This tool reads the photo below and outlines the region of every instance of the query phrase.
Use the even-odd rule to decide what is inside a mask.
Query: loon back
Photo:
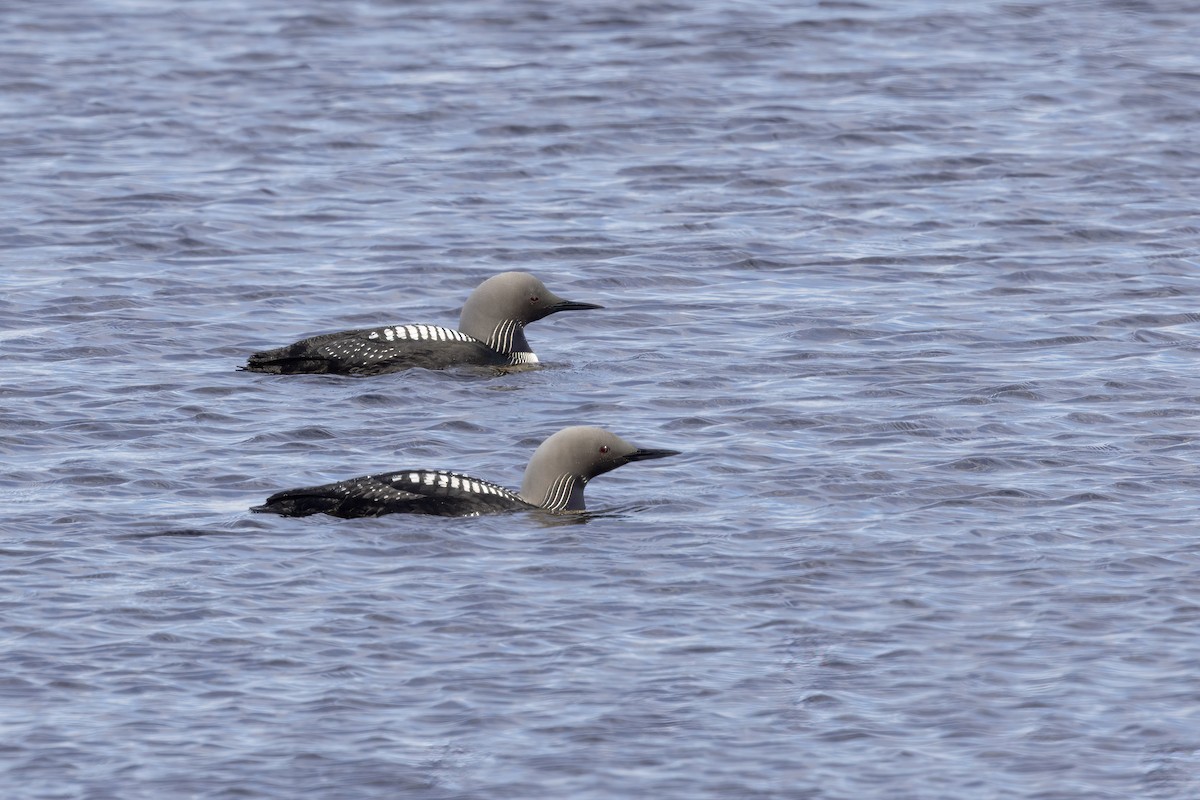
[[[319,373],[354,375],[378,375],[416,367],[443,369],[457,365],[501,366],[513,363],[512,359],[474,338],[452,329],[426,325],[404,325],[329,333],[307,338],[287,346],[253,354],[243,370],[276,374]]]
[[[417,513],[444,516],[472,516],[532,508],[516,494],[493,483],[457,473],[437,470],[414,469],[362,476],[330,484],[283,491],[270,496],[263,505],[250,509],[256,512],[271,512],[287,516],[306,516],[319,513],[345,518],[376,517],[392,513]]]

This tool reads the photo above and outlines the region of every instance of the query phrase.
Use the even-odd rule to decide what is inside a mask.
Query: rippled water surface
[[[0,782],[9,798],[919,798],[1193,798],[1200,795],[1200,272],[1200,9],[1182,0],[1131,2],[498,2],[62,1],[0,8],[0,510]],[[404,467],[456,468],[516,488],[529,453],[546,435],[569,424],[597,424],[682,457],[630,465],[589,485],[589,517],[290,519],[247,512],[275,490]],[[552,317],[528,328],[542,368],[504,376],[418,371],[365,379],[237,373],[247,354],[319,332],[388,323],[454,324],[467,293],[489,274],[530,270],[560,294],[607,308]]]

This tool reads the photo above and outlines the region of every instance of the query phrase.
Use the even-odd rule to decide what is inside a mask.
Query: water
[[[1200,790],[1200,560],[1195,546],[1198,491],[1200,12],[1189,2],[699,2],[222,2],[183,4],[111,0],[8,5],[0,29],[0,353],[0,508],[0,778],[10,798],[913,798],[1194,798]],[[642,445],[680,449],[684,456],[628,466],[589,486],[590,516],[575,524],[531,514],[473,519],[287,519],[246,513],[274,490],[410,466],[455,468],[514,487],[536,443],[567,424],[601,424]],[[558,294],[608,307],[542,320],[527,331],[544,368],[498,378],[420,371],[369,379],[236,373],[248,353],[326,330],[390,323],[453,324],[465,296],[485,276],[516,267],[536,273]]]

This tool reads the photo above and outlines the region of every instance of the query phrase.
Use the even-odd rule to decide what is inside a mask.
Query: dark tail
[[[328,373],[330,369],[330,363],[328,359],[317,357],[298,355],[289,352],[291,348],[281,348],[273,350],[258,352],[249,357],[246,365],[238,368],[241,371],[250,371],[271,374]]]
[[[279,492],[269,497],[262,505],[251,507],[250,511],[260,513],[274,513],[283,516],[307,516],[319,513],[332,513],[338,511],[342,500],[319,494],[312,494],[310,490],[299,489]]]
[[[262,505],[251,507],[250,511],[260,513],[274,513],[283,516],[299,517],[322,513],[341,518],[375,517],[388,513],[390,509],[385,504],[343,494],[332,495],[326,492],[327,487],[312,487],[281,491],[271,496]]]

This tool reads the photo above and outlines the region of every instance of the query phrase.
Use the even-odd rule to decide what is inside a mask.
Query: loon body
[[[422,324],[400,325],[329,333],[306,338],[287,346],[252,354],[243,370],[276,374],[317,373],[372,375],[394,372],[414,367],[441,369],[457,365],[505,366],[538,362],[524,335],[524,325],[560,311],[597,309],[603,306],[566,300],[551,293],[538,278],[523,272],[506,272],[487,279],[472,292],[461,312],[458,330]]]
[[[419,513],[446,516],[474,516],[521,510],[584,511],[584,489],[590,479],[628,463],[677,455],[679,451],[638,448],[606,430],[594,427],[580,426],[566,428],[545,439],[534,453],[526,469],[519,493],[491,482],[453,472],[420,469],[404,470],[363,476],[320,486],[282,491],[269,497],[263,505],[251,508],[256,512],[271,512],[287,516],[304,516],[321,513],[347,518],[380,516],[392,513]]]

